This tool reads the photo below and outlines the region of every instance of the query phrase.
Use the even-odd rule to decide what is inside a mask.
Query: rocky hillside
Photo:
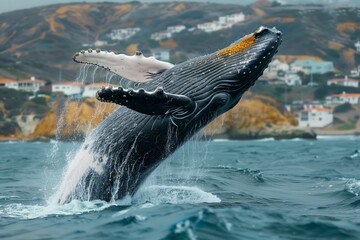
[[[226,4],[178,2],[172,3],[145,3],[133,2],[121,4],[109,3],[78,3],[63,5],[54,5],[0,14],[0,76],[12,78],[20,78],[31,75],[47,80],[56,81],[61,70],[63,80],[73,80],[76,76],[79,68],[71,60],[73,53],[81,49],[83,44],[92,44],[97,41],[108,41],[109,45],[102,47],[110,50],[133,53],[138,47],[146,53],[153,49],[159,47],[171,49],[177,53],[173,59],[175,63],[191,56],[210,52],[234,41],[245,34],[253,31],[261,25],[274,26],[284,32],[284,41],[278,55],[293,55],[295,59],[310,55],[319,59],[334,61],[337,70],[344,71],[353,68],[357,60],[353,44],[360,36],[360,8],[342,8],[330,9],[320,5],[298,6],[272,6],[265,1],[260,3],[246,6],[231,4]],[[155,32],[161,31],[172,25],[183,24],[188,28],[196,27],[200,23],[216,20],[220,16],[239,12],[243,12],[247,17],[246,21],[229,29],[212,33],[205,33],[197,30],[193,31],[184,31],[167,40],[161,41],[150,40],[150,35]],[[112,29],[138,27],[142,30],[129,40],[113,42],[109,40],[108,34]]]
[[[113,111],[119,106],[114,104],[102,103],[90,98],[79,101],[74,100],[66,101],[60,100],[50,102],[48,110],[40,115],[36,115],[35,112],[20,112],[19,115],[3,115],[2,122],[0,122],[0,140],[45,140],[57,138],[65,140],[78,140],[84,138],[90,131]],[[312,138],[316,137],[314,133],[302,130],[298,130],[294,127],[296,123],[296,119],[289,113],[276,101],[268,97],[256,95],[247,94],[241,102],[223,117],[220,117],[207,127],[203,133],[208,137],[213,138],[250,139],[269,137],[279,138],[277,139],[301,137],[302,138]],[[0,105],[0,112],[8,112],[4,105]],[[29,104],[25,101],[24,105]]]
[[[243,98],[238,105],[237,105],[231,110],[211,123],[205,130],[206,135],[211,138],[240,139],[254,139],[269,138],[282,139],[297,138],[312,139],[316,137],[316,134],[310,130],[299,129],[296,127],[297,123],[297,119],[292,116],[280,103],[269,97],[248,93],[243,96]]]

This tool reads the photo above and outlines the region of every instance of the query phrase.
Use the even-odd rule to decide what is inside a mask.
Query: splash
[[[154,185],[145,188],[141,190],[134,196],[133,201],[135,203],[140,203],[149,202],[155,204],[186,204],[209,203],[220,203],[222,200],[215,195],[204,191],[196,187],[184,186],[170,186],[158,185]]]
[[[49,200],[50,204],[63,203],[67,200],[65,197],[75,193],[73,192],[77,183],[81,182],[88,171],[93,170],[98,173],[102,173],[104,164],[106,164],[106,159],[100,163],[99,161],[95,161],[97,156],[93,156],[91,152],[88,150],[90,145],[92,144],[92,139],[89,135],[79,149],[78,143],[74,143],[73,150],[68,152],[66,159],[67,165],[61,177],[62,181],[54,188],[58,190],[50,196]],[[68,98],[62,106],[60,113],[56,131],[56,139],[52,141],[52,148],[48,156],[50,160],[55,164],[61,159],[58,155],[59,153],[59,144],[61,140],[61,132],[66,127],[66,112],[70,101],[76,101],[80,104],[81,99]],[[117,80],[122,81],[114,78],[114,74],[107,72],[105,76],[101,74],[100,68],[96,66],[82,65],[78,77],[76,78],[76,82],[83,83],[95,83],[98,78],[106,80],[104,82],[108,84]],[[92,117],[87,124],[87,132],[91,132],[95,118],[95,116],[104,115],[106,104],[100,103]],[[90,199],[88,192],[85,186],[75,194],[79,194],[79,199],[86,201]],[[79,130],[79,126],[76,126],[72,131],[75,135]],[[73,119],[74,122],[78,122],[79,119]],[[77,114],[75,118],[79,117]]]
[[[356,196],[360,196],[360,180],[355,179],[351,179],[347,181],[345,185],[345,190],[350,193]]]
[[[43,218],[51,216],[56,216],[63,215],[61,216],[73,215],[77,215],[91,212],[102,211],[110,207],[115,206],[129,206],[130,202],[126,199],[119,201],[110,203],[103,201],[99,200],[93,201],[86,201],[74,200],[67,204],[61,205],[56,204],[40,205],[35,205],[13,204],[7,205],[0,208],[0,215],[2,215],[10,218],[25,219],[32,219]]]

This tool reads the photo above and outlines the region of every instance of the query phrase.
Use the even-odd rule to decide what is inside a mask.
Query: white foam
[[[356,196],[360,196],[360,180],[355,179],[351,179],[347,181],[345,185],[345,190],[349,192],[350,193],[354,194]]]
[[[115,202],[107,202],[99,200],[89,201],[84,201],[74,200],[67,204],[61,205],[57,204],[41,205],[32,205],[16,204],[12,204],[1,206],[0,211],[0,215],[13,218],[25,219],[29,219],[44,218],[49,216],[58,215],[77,215],[90,212],[101,211],[112,206],[129,206],[131,203],[127,197],[123,200],[119,200]]]
[[[185,204],[208,203],[218,203],[222,200],[215,195],[211,193],[206,192],[196,187],[186,186],[174,186],[156,185],[152,185],[139,190],[133,198],[133,203],[144,203],[149,202],[155,204],[165,204],[163,203],[172,204]]]
[[[81,180],[86,174],[89,170],[93,170],[100,174],[103,172],[103,167],[107,162],[107,158],[103,157],[101,162],[95,160],[96,156],[93,156],[89,151],[82,147],[76,154],[74,158],[70,161],[68,165],[62,180],[58,191],[50,198],[50,202],[54,203],[58,202],[62,204],[66,202],[68,197],[74,190],[77,187]],[[84,193],[83,194],[84,200],[88,199],[89,196],[85,196],[87,190],[83,189]]]
[[[272,137],[268,138],[266,138],[255,140],[253,141],[264,142],[274,141],[276,140]]]
[[[317,140],[360,140],[360,136],[354,135],[317,135]]]
[[[211,141],[216,142],[229,142],[233,140],[225,139],[214,139]]]

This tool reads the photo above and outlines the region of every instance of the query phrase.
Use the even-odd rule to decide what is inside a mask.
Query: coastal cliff
[[[244,95],[243,99],[232,109],[212,122],[204,131],[206,137],[213,138],[238,139],[259,139],[263,138],[286,139],[297,138],[312,139],[316,139],[316,134],[311,130],[300,129],[296,127],[297,123],[297,119],[288,112],[280,103],[269,97],[249,93]]]
[[[83,138],[95,127],[112,112],[119,106],[112,104],[104,104],[92,98],[88,98],[81,101],[71,100],[65,103],[62,110],[59,105],[55,105],[45,116],[36,127],[33,133],[28,136],[31,139],[45,139],[58,137],[59,139],[68,140],[78,140]]]
[[[15,121],[11,122],[12,128],[7,128],[6,133],[0,125],[0,140],[45,140],[57,138],[63,140],[81,140],[95,127],[113,111],[119,106],[114,104],[102,103],[92,98],[88,98],[80,101],[74,100],[55,102],[50,103],[49,111],[44,114],[41,118],[33,118],[33,114],[17,116],[13,118]],[[250,94],[246,94],[241,102],[230,111],[217,119],[204,130],[205,137],[216,138],[239,139],[254,139],[272,137],[276,139],[293,138],[314,138],[317,136],[312,132],[295,128],[296,119],[278,102],[271,98],[259,95]],[[0,110],[6,111],[6,109],[0,106]],[[32,126],[26,128],[19,125],[24,126]]]

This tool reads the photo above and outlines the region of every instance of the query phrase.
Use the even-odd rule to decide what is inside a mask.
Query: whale
[[[273,57],[277,52],[282,40],[282,34],[278,29],[262,27],[216,52],[192,59],[176,65],[149,57],[145,57],[142,52],[138,51],[132,56],[110,52],[90,49],[86,51],[82,50],[74,55],[73,60],[78,63],[96,65],[127,79],[133,83],[132,88],[116,87],[100,88],[96,95],[97,100],[107,103],[113,103],[121,105],[97,126],[89,135],[81,146],[74,160],[65,175],[65,180],[58,196],[58,203],[63,204],[75,200],[100,200],[109,201],[121,199],[127,196],[133,196],[145,180],[158,166],[164,160],[213,120],[235,106],[240,100],[242,96],[256,81],[261,76]]]

